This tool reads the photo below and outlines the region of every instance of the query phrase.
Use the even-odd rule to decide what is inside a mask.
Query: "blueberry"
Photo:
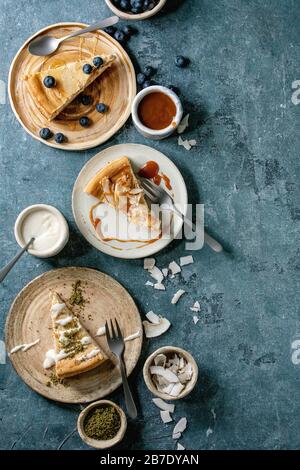
[[[45,87],[50,88],[54,87],[56,84],[55,78],[51,76],[46,76],[43,81]]]
[[[146,66],[143,73],[144,73],[144,75],[148,78],[152,77],[154,75],[155,71],[153,67],[151,66]]]
[[[83,72],[86,74],[91,74],[91,73],[93,69],[93,67],[89,64],[84,64],[83,67]]]
[[[119,3],[119,8],[125,11],[128,11],[130,8],[130,1],[128,0],[121,0]]]
[[[60,133],[56,133],[54,137],[56,142],[56,143],[61,144],[66,140],[64,134]]]
[[[142,86],[146,80],[146,77],[144,73],[138,73],[137,76],[137,83]]]
[[[80,101],[83,105],[87,106],[91,104],[92,102],[92,97],[89,95],[82,94],[80,98]]]
[[[154,85],[154,82],[151,80],[146,80],[143,85],[143,87],[144,89]]]
[[[88,127],[90,124],[90,119],[86,116],[82,117],[81,117],[79,121],[80,125],[83,127]]]
[[[104,31],[111,36],[113,36],[116,30],[116,27],[114,26],[110,26],[106,28],[105,27]]]
[[[135,34],[136,30],[132,27],[129,25],[125,25],[122,29],[122,30],[126,36],[131,36]]]
[[[122,31],[118,30],[117,30],[114,35],[114,37],[118,42],[123,43],[125,42],[125,35]]]
[[[143,5],[143,10],[146,11],[152,10],[155,6],[155,1],[151,0],[144,0]]]
[[[45,140],[47,140],[53,136],[53,134],[50,130],[49,128],[42,128],[39,133],[41,138]]]
[[[177,56],[175,60],[175,65],[178,67],[183,68],[187,66],[189,61],[188,59],[182,56]]]
[[[143,4],[144,6],[143,0],[131,0],[131,12],[135,14],[142,13],[143,11]]]
[[[179,96],[180,95],[180,91],[177,87],[173,85],[169,85],[168,88],[175,93],[175,94]]]
[[[94,57],[93,62],[94,66],[97,68],[98,68],[104,63],[103,59],[99,56],[98,57]]]
[[[100,103],[96,105],[96,110],[100,113],[105,113],[107,110],[107,105],[104,104],[104,103]]]

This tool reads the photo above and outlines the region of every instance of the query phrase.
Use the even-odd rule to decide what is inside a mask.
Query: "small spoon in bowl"
[[[83,34],[108,27],[116,24],[119,20],[119,16],[113,16],[94,24],[88,27],[74,32],[64,37],[58,39],[54,37],[48,36],[43,36],[33,40],[29,44],[28,48],[29,52],[33,55],[40,56],[46,56],[51,54],[55,52],[63,41]]]
[[[29,241],[15,256],[9,263],[0,270],[0,283],[1,283],[13,267],[19,259],[23,254],[29,247],[34,241],[35,239],[33,236]]]

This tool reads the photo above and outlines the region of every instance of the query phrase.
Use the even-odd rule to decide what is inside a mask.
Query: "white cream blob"
[[[39,252],[46,252],[54,248],[59,242],[61,238],[61,224],[56,215],[46,209],[41,208],[28,213],[24,219],[21,228],[21,234],[26,244],[33,236],[35,239],[31,247],[31,248]]]
[[[64,303],[56,303],[58,304],[54,304],[51,308],[51,313],[53,318],[56,318],[66,306],[66,304]]]

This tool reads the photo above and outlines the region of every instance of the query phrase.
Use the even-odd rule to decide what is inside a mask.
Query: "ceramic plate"
[[[108,350],[105,336],[95,337],[97,330],[104,325],[106,320],[113,317],[118,319],[124,337],[128,336],[142,330],[141,319],[137,308],[131,296],[119,283],[109,276],[93,269],[74,267],[53,270],[45,273],[33,280],[18,294],[11,307],[7,319],[5,337],[6,347],[8,352],[17,345],[30,343],[40,339],[38,344],[25,352],[20,351],[10,355],[10,359],[17,373],[33,390],[50,399],[67,403],[77,403],[90,402],[105,397],[122,384],[120,374],[114,357]],[[77,313],[82,323],[109,357],[108,361],[96,368],[80,375],[65,379],[65,385],[58,384],[49,386],[49,377],[52,369],[44,370],[43,365],[46,351],[53,348],[52,329],[50,314],[50,290],[56,290],[65,301],[71,296],[72,284],[77,280],[81,280],[84,287],[83,294],[88,301],[83,308],[73,307],[74,312]],[[132,371],[140,357],[143,335],[126,343],[124,357],[128,376]]]
[[[81,150],[91,148],[99,145],[106,141],[122,127],[130,115],[132,101],[136,93],[136,83],[135,72],[130,58],[120,44],[103,31],[98,31],[65,41],[54,55],[46,57],[39,57],[31,55],[28,51],[28,44],[34,38],[45,35],[52,35],[56,37],[61,37],[87,25],[79,23],[59,23],[42,29],[26,41],[16,55],[10,68],[8,88],[11,106],[17,118],[28,133],[33,137],[47,145],[66,150]],[[81,59],[97,55],[114,53],[117,58],[111,67],[107,70],[85,90],[85,94],[92,95],[93,103],[87,107],[74,100],[54,121],[48,122],[39,110],[29,94],[23,77],[40,70],[58,66],[65,63],[65,58],[73,54],[77,57],[79,52]],[[47,141],[39,138],[39,130],[44,127],[49,127],[53,133],[62,132],[67,136],[68,142],[58,145],[53,138]],[[95,105],[100,102],[107,104],[110,110],[102,115],[96,111]],[[79,118],[88,115],[93,123],[87,128],[80,127]]]
[[[161,172],[169,177],[175,202],[182,204],[183,206],[187,204],[187,191],[185,183],[181,174],[178,169],[170,159],[160,152],[150,147],[137,144],[122,144],[110,147],[100,152],[87,162],[81,171],[74,185],[72,199],[73,214],[77,225],[82,234],[90,244],[102,252],[115,257],[131,259],[147,257],[154,254],[166,247],[178,233],[182,226],[182,219],[174,216],[173,237],[162,238],[152,243],[129,242],[105,242],[100,240],[97,236],[89,217],[90,210],[93,205],[97,203],[97,199],[85,193],[84,189],[87,184],[94,175],[98,171],[110,162],[123,156],[128,156],[136,172],[149,161],[157,161]]]

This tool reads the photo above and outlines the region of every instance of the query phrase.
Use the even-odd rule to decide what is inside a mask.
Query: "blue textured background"
[[[292,103],[292,82],[300,79],[299,62],[300,4],[298,0],[169,0],[165,12],[151,20],[136,24],[140,33],[130,41],[129,52],[141,66],[152,64],[158,67],[157,80],[163,84],[173,84],[180,87],[186,111],[191,113],[191,126],[185,136],[198,139],[198,146],[189,152],[178,146],[174,137],[159,143],[147,141],[135,131],[130,121],[117,135],[102,147],[124,142],[147,143],[164,152],[178,165],[188,184],[190,202],[205,202],[206,222],[213,234],[217,234],[231,252],[226,255],[215,255],[207,247],[194,254],[195,264],[186,268],[183,276],[175,280],[166,292],[153,292],[144,287],[147,276],[141,268],[143,262],[112,259],[98,252],[86,243],[76,229],[71,212],[71,193],[74,180],[84,164],[98,149],[72,154],[46,147],[28,136],[15,119],[8,103],[0,105],[1,159],[0,208],[1,220],[1,266],[15,253],[17,247],[13,234],[13,226],[18,213],[27,205],[41,202],[55,205],[66,215],[72,231],[71,241],[61,255],[45,261],[26,256],[0,286],[1,304],[0,339],[9,306],[20,289],[35,276],[54,267],[73,265],[95,267],[115,277],[130,291],[143,314],[150,309],[168,316],[174,326],[166,335],[145,344],[140,362],[131,380],[139,398],[140,414],[138,421],[129,424],[128,434],[119,448],[142,449],[173,449],[175,445],[171,437],[172,425],[163,425],[142,379],[141,368],[146,355],[161,345],[172,343],[190,350],[199,363],[200,373],[198,385],[193,394],[177,404],[175,417],[187,416],[189,425],[181,441],[188,449],[294,449],[300,447],[300,367],[291,363],[291,342],[300,337],[299,296],[299,224],[300,220],[299,197],[299,124],[300,106]],[[56,449],[75,427],[79,407],[58,405],[35,394],[17,377],[8,360],[6,365],[0,365],[0,449]],[[110,14],[103,0],[36,0],[26,1],[0,0],[0,79],[6,83],[10,63],[18,49],[28,36],[50,23],[75,20],[90,23]],[[184,242],[176,242],[158,256],[158,264],[162,266],[184,254]],[[194,327],[189,307],[193,299],[199,299],[203,309],[200,322]],[[174,56],[180,52],[191,59],[191,66],[185,70],[174,68]],[[170,299],[177,286],[186,288],[189,293],[175,307],[170,305]],[[76,432],[61,446],[65,449],[81,449],[85,447]],[[122,403],[122,392],[117,390],[110,398]],[[208,427],[214,432],[207,436]]]

